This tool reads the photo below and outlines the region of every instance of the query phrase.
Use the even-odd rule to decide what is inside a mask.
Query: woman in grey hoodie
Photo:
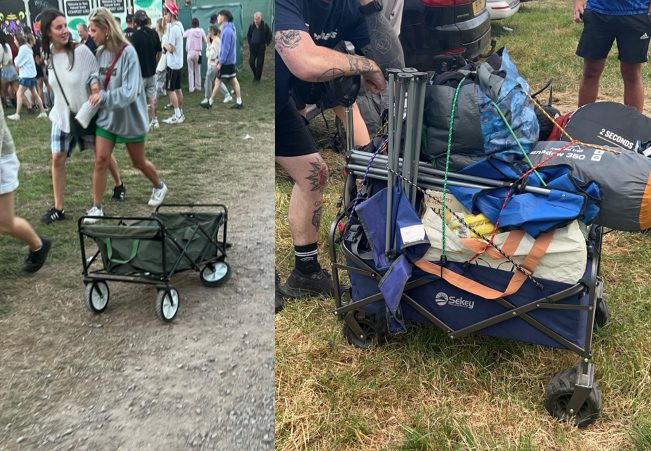
[[[96,153],[93,174],[93,205],[88,212],[88,216],[103,216],[101,201],[106,185],[108,163],[115,144],[124,143],[134,167],[138,169],[149,179],[153,186],[152,193],[148,205],[157,206],[162,203],[168,189],[161,180],[154,165],[146,159],[144,151],[148,122],[147,105],[139,63],[136,51],[124,37],[108,9],[100,7],[93,10],[89,18],[89,31],[94,41],[98,45],[97,54],[99,69],[97,80],[100,86],[100,92],[90,96],[89,101],[92,106],[98,107],[96,141]]]

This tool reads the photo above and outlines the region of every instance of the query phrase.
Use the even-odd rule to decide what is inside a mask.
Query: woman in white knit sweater
[[[75,136],[71,134],[71,112],[77,112],[88,99],[91,92],[91,74],[96,73],[98,69],[97,59],[86,45],[75,46],[68,29],[65,17],[59,10],[47,9],[41,15],[41,27],[43,43],[43,53],[49,69],[49,82],[54,93],[54,104],[49,116],[52,123],[51,140],[52,162],[52,180],[54,196],[54,206],[42,217],[42,221],[47,224],[64,219],[65,215],[63,203],[63,196],[66,182],[65,163],[77,143],[81,150],[95,148],[95,134]],[[109,168],[115,184],[113,200],[122,201],[126,192],[121,180],[116,160],[112,156]],[[96,93],[99,89],[96,83],[93,88]]]

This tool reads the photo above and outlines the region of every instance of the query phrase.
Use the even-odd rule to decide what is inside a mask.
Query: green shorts
[[[96,127],[96,136],[104,138],[117,144],[130,143],[140,143],[146,141],[146,135],[141,136],[133,138],[127,138],[116,135],[107,130],[100,127]]]

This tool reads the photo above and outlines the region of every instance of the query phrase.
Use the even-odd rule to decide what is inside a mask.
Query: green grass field
[[[341,333],[342,323],[332,315],[333,299],[312,299],[286,302],[285,310],[276,317],[276,449],[367,449],[436,450],[453,449],[558,450],[562,449],[639,450],[651,449],[651,288],[648,266],[651,256],[651,236],[616,232],[606,235],[603,248],[602,273],[610,309],[610,323],[595,334],[593,348],[597,374],[603,396],[602,417],[586,430],[555,421],[543,408],[543,389],[555,372],[575,365],[579,358],[570,352],[477,336],[451,341],[437,328],[411,325],[407,333],[390,339],[386,345],[365,352],[347,344]],[[564,113],[575,108],[582,63],[574,54],[581,28],[571,22],[571,2],[541,0],[523,3],[518,14],[502,23],[493,23],[493,35],[497,37],[499,46],[505,45],[519,70],[535,90],[553,78],[554,102]],[[331,170],[320,236],[320,261],[328,268],[327,235],[342,189],[342,157],[329,150],[332,126],[327,130],[320,119],[311,126]],[[277,168],[276,189],[276,263],[284,280],[293,266],[293,251],[286,219],[291,181]],[[615,52],[610,56],[603,78],[600,100],[622,101],[622,84]],[[651,85],[647,66],[643,70],[647,91]],[[514,31],[504,32],[503,25]]]

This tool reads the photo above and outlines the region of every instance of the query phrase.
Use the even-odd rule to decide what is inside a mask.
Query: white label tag
[[[425,239],[425,229],[422,223],[410,226],[400,228],[400,231],[403,244],[409,244],[415,242],[421,241]]]

